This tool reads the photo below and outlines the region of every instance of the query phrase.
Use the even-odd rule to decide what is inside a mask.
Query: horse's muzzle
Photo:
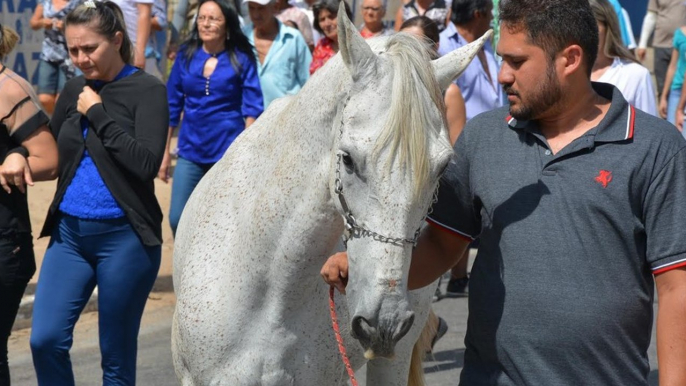
[[[370,359],[381,357],[390,359],[394,357],[394,351],[396,343],[410,330],[414,320],[414,312],[410,311],[402,311],[387,315],[380,315],[378,324],[374,325],[368,320],[361,316],[355,316],[352,321],[352,336],[360,342],[365,351],[365,358]]]

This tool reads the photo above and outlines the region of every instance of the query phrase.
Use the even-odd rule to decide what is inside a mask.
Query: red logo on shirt
[[[599,183],[604,187],[602,188],[606,188],[608,184],[612,181],[612,172],[610,171],[604,170],[600,170],[598,176],[595,177],[594,180]]]

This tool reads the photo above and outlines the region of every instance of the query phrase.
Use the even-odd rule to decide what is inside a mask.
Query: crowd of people
[[[482,50],[444,94],[449,135],[456,152],[413,260],[409,285],[421,288],[450,269],[446,295],[471,297],[463,382],[505,384],[574,384],[574,380],[622,380],[615,384],[644,384],[654,279],[660,298],[658,350],[666,384],[686,385],[686,374],[674,365],[686,356],[686,347],[666,347],[668,341],[684,342],[683,305],[674,292],[683,289],[686,246],[674,229],[682,229],[686,213],[677,203],[686,188],[682,128],[686,103],[686,6],[683,1],[650,0],[638,45],[634,41],[628,14],[617,0],[409,0],[398,9],[392,26],[384,20],[388,3],[383,0],[362,0],[360,31],[365,39],[404,31],[425,40],[436,58],[470,43],[497,24],[500,35]],[[166,0],[42,0],[36,7],[30,27],[44,31],[36,95],[32,86],[0,64],[0,346],[0,386],[10,385],[7,343],[22,294],[36,270],[25,187],[36,181],[60,178],[41,235],[51,237],[37,285],[30,345],[39,384],[74,384],[69,355],[75,323],[96,285],[98,289],[103,384],[134,384],[138,331],[145,303],[160,266],[163,214],[154,193],[153,180],[172,181],[169,221],[174,234],[185,205],[196,185],[236,139],[278,98],[297,93],[338,51],[337,19],[341,1],[349,19],[354,15],[345,0],[291,2],[284,0],[181,0],[168,24]],[[342,290],[347,264],[345,253],[333,256],[321,270],[326,281]],[[9,54],[19,39],[11,29],[0,26],[0,60]],[[657,89],[642,62],[652,35]],[[570,318],[567,309],[587,316],[584,306],[617,319]],[[567,341],[544,330],[549,323],[565,327]],[[468,247],[480,249],[471,276],[468,272]],[[447,321],[434,317],[437,339],[446,332]],[[607,345],[624,348],[613,357]],[[591,360],[580,359],[589,351],[599,355]],[[578,172],[595,166],[594,176]],[[609,285],[603,275],[613,271]]]

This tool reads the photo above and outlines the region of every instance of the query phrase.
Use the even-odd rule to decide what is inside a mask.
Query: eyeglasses
[[[197,18],[197,22],[198,24],[202,24],[206,22],[206,20],[210,24],[219,24],[225,21],[224,20],[223,18],[216,18],[212,16],[207,17],[207,16],[202,15],[204,16],[198,16]]]
[[[370,11],[377,12],[381,10],[383,8],[379,7],[376,7],[368,6],[366,7],[362,7],[362,10],[365,11]]]

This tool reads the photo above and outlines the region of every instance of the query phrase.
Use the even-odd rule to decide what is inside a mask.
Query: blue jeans
[[[668,96],[668,103],[667,120],[674,125],[676,125],[676,115],[677,107],[679,100],[681,96],[681,89],[671,89]]]
[[[73,329],[95,286],[98,286],[99,337],[102,359],[103,385],[135,385],[137,346],[137,338],[144,307],[157,275],[161,257],[161,246],[144,246],[126,218],[107,220],[84,220],[62,214],[55,228],[43,261],[35,296],[30,342],[38,384],[68,386],[75,384],[69,353],[73,340]]]
[[[201,179],[214,164],[199,164],[179,157],[173,173],[171,198],[169,218],[170,225],[173,233],[175,235],[181,215],[187,201],[195,188]]]

